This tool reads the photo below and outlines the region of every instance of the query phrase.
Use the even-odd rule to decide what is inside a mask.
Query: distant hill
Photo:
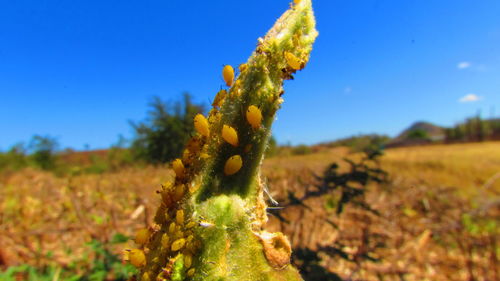
[[[398,136],[395,138],[402,140],[415,137],[415,132],[425,132],[426,135],[432,140],[442,140],[444,137],[445,133],[444,128],[428,122],[421,121],[413,124],[408,128],[406,129]]]
[[[413,124],[402,132],[395,138],[390,141],[387,145],[388,147],[401,146],[423,144],[439,141],[443,141],[445,138],[445,128],[436,125],[428,122],[420,121]]]

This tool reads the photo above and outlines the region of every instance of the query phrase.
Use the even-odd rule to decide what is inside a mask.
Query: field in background
[[[395,179],[403,179],[412,184],[426,184],[430,186],[450,186],[459,187],[461,192],[467,195],[474,195],[483,188],[493,189],[500,192],[500,179],[494,181],[495,175],[500,176],[500,142],[485,142],[483,143],[472,143],[398,148],[391,149],[387,151],[383,159],[383,165]]]
[[[389,173],[389,182],[385,184],[370,184],[365,200],[380,214],[376,215],[357,208],[349,208],[340,216],[336,215],[327,197],[309,199],[302,202],[306,207],[294,206],[281,213],[282,219],[271,216],[270,228],[274,231],[281,231],[288,234],[296,250],[310,249],[330,254],[321,256],[321,264],[339,275],[345,280],[499,280],[500,233],[500,142],[475,143],[396,148],[387,150],[380,160],[380,166]],[[268,159],[265,163],[265,172],[273,197],[281,202],[286,201],[288,191],[293,191],[299,198],[303,189],[318,184],[317,178],[330,162],[340,163],[339,170],[346,172],[350,166],[341,158],[359,159],[359,154],[348,154],[347,150],[338,148],[329,151],[310,155]],[[307,167],[315,167],[312,171]]]
[[[283,211],[283,215],[290,223],[285,223],[270,215],[269,229],[283,231],[289,236],[294,247],[316,249],[342,239],[350,242],[344,248],[354,256],[360,249],[371,245],[361,243],[367,236],[375,241],[382,238],[387,247],[373,250],[379,262],[351,263],[324,257],[321,264],[345,278],[360,280],[380,280],[377,276],[387,276],[389,280],[427,280],[467,280],[472,273],[479,280],[493,280],[499,272],[487,272],[492,266],[498,266],[498,241],[490,241],[491,233],[498,233],[500,226],[488,218],[500,215],[498,206],[484,210],[488,215],[484,223],[473,225],[463,219],[475,214],[477,208],[500,199],[500,142],[477,143],[397,148],[387,150],[381,161],[381,167],[389,172],[390,184],[372,186],[367,194],[367,199],[380,213],[380,217],[374,217],[350,208],[342,217],[334,218],[341,228],[335,228],[324,223],[325,218],[335,217],[325,200],[317,199],[306,202],[308,208],[291,207]],[[0,266],[4,267],[26,263],[38,268],[70,268],[79,274],[83,274],[93,266],[92,261],[100,256],[89,250],[85,243],[96,240],[112,253],[118,254],[132,242],[110,243],[117,235],[132,236],[135,230],[150,222],[158,201],[155,191],[161,183],[169,179],[171,174],[166,167],[148,167],[144,168],[127,168],[101,174],[75,174],[60,179],[50,173],[31,169],[0,176]],[[288,190],[298,194],[308,185],[314,185],[316,179],[331,162],[340,162],[340,171],[347,171],[348,165],[341,159],[345,157],[360,158],[355,154],[350,154],[347,148],[332,148],[309,154],[265,159],[263,174],[272,196],[279,201],[286,200]],[[107,278],[114,279],[111,272]]]

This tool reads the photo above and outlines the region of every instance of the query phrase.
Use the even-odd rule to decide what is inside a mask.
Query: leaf
[[[131,237],[125,235],[120,233],[117,233],[112,237],[111,242],[113,244],[117,244],[124,243],[131,239]]]

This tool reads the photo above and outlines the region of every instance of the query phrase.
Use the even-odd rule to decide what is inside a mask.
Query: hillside
[[[398,136],[393,139],[388,143],[388,147],[401,146],[423,144],[438,141],[443,141],[445,138],[445,129],[429,122],[420,121],[416,122],[406,129],[401,132]]]

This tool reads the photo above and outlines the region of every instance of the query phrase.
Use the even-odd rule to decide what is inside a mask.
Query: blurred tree
[[[5,153],[0,153],[0,171],[7,170],[18,170],[26,166],[27,166],[26,151],[26,146],[22,143],[18,143],[13,146]]]
[[[491,140],[495,140],[500,138],[500,119],[481,119],[480,115],[469,118],[451,128],[445,129],[445,138],[447,142],[480,141]]]
[[[354,152],[362,152],[368,150],[373,150],[382,149],[389,141],[391,138],[385,135],[371,134],[359,134],[361,135],[353,136],[337,140],[326,144],[327,146],[331,147],[346,146],[350,148]]]
[[[312,153],[312,148],[304,144],[300,144],[292,148],[292,154],[295,155],[304,155]]]
[[[137,123],[132,122],[130,123],[135,131],[135,136],[131,147],[134,158],[155,164],[164,163],[169,161],[181,155],[184,146],[194,129],[193,120],[195,115],[204,111],[204,104],[193,104],[191,94],[185,93],[182,102],[175,102],[173,105],[163,101],[158,97],[154,97],[152,102],[149,105],[151,109],[145,121]]]
[[[29,145],[29,149],[31,153],[30,158],[36,166],[44,170],[51,170],[55,168],[56,164],[56,156],[55,154],[59,145],[56,139],[49,136],[44,136],[36,135],[32,137]]]

